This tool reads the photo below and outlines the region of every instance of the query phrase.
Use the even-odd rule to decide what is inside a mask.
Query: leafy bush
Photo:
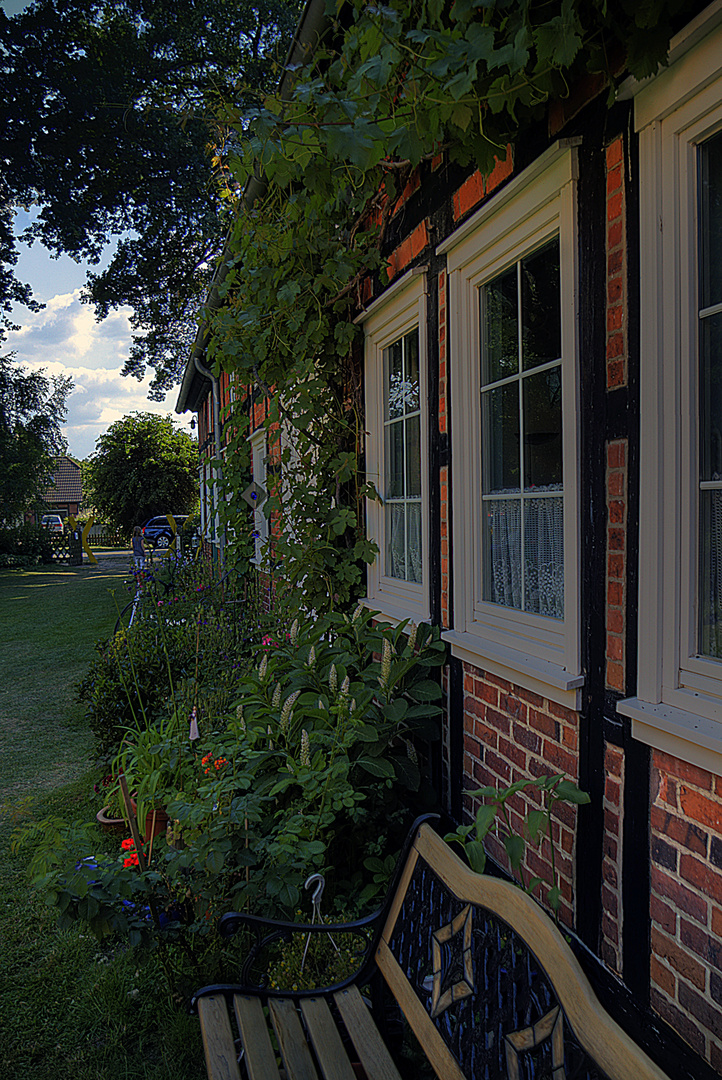
[[[53,562],[53,550],[51,537],[47,529],[34,525],[30,524],[7,528],[0,528],[0,567],[21,567]]]
[[[173,822],[166,838],[155,837],[150,865],[144,872],[122,858],[101,861],[94,856],[91,833],[80,829],[63,842],[56,836],[36,860],[35,875],[66,923],[81,918],[97,933],[122,932],[133,942],[178,942],[195,951],[220,947],[215,930],[217,914],[244,905],[287,918],[298,905],[304,880],[312,871],[325,873],[332,902],[352,910],[359,902],[358,873],[365,859],[372,858],[383,870],[390,867],[409,820],[408,793],[427,794],[413,740],[436,738],[441,686],[429,675],[444,662],[445,649],[435,630],[374,625],[372,615],[359,607],[352,620],[339,614],[303,621],[266,638],[253,665],[237,674],[237,699],[220,724],[201,714],[197,741],[183,713],[174,712],[162,726],[129,737],[123,761],[148,801],[163,802]]]

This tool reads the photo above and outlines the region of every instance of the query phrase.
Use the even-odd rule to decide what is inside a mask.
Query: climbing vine
[[[272,554],[291,586],[301,590],[317,609],[351,602],[363,587],[364,564],[374,559],[375,549],[363,536],[363,500],[375,490],[363,478],[362,446],[361,351],[352,315],[359,308],[365,280],[385,281],[384,258],[391,210],[412,173],[439,157],[488,173],[520,134],[544,119],[549,101],[566,98],[575,82],[588,74],[603,78],[612,96],[616,79],[625,71],[643,79],[663,63],[681,0],[409,0],[374,5],[361,0],[340,0],[329,12],[327,32],[307,66],[296,72],[292,94],[266,96],[250,114],[225,101],[220,106],[223,122],[234,133],[217,159],[218,177],[232,218],[221,306],[209,316],[211,360],[266,398],[266,425],[276,448],[276,469],[266,510],[277,522]],[[231,448],[225,460],[229,490],[242,490],[248,480],[248,401],[241,394],[227,422]],[[251,212],[243,208],[242,194],[259,175],[266,183]],[[236,528],[238,555],[249,555],[253,549]],[[229,500],[226,511],[237,527],[237,500]]]

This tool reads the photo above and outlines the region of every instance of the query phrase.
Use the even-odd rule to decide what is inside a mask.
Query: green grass
[[[14,829],[49,817],[91,821],[100,804],[92,789],[100,774],[92,762],[93,744],[79,705],[73,701],[73,683],[82,676],[93,653],[93,643],[111,632],[117,616],[112,589],[121,608],[127,599],[123,583],[126,562],[119,558],[106,569],[57,567],[0,573],[0,1076],[5,1080],[185,1080],[201,1080],[205,1076],[198,1025],[170,995],[157,960],[123,948],[118,942],[101,946],[81,927],[59,932],[54,913],[31,887],[26,872],[27,852],[11,853],[10,842]]]

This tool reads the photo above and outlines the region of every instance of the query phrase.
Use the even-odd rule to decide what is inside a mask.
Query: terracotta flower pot
[[[149,842],[151,838],[165,833],[169,822],[169,818],[164,808],[157,807],[146,814],[144,833],[144,842]],[[131,798],[131,807],[134,813],[137,817],[137,805],[135,799]]]
[[[126,833],[128,828],[126,821],[122,817],[118,818],[108,817],[106,812],[110,808],[107,806],[101,809],[96,815],[96,819],[102,830],[113,835],[122,835]]]

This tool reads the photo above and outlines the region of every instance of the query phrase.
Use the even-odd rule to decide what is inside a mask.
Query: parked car
[[[63,521],[61,516],[57,514],[46,514],[42,516],[40,524],[42,528],[47,528],[50,532],[63,534],[64,528]]]
[[[149,547],[163,549],[168,548],[173,539],[173,533],[167,518],[164,514],[148,520],[142,528],[143,539]],[[172,515],[176,524],[177,531],[180,532],[189,515]]]

